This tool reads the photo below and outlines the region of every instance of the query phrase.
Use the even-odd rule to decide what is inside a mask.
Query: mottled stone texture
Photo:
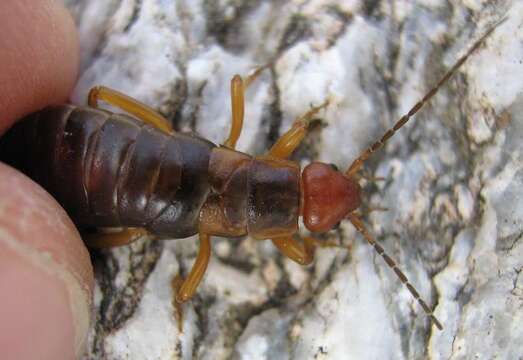
[[[197,239],[159,242],[140,241],[129,247],[94,253],[97,276],[96,306],[86,359],[313,359],[521,359],[523,355],[523,74],[523,5],[521,1],[442,0],[404,1],[308,1],[116,0],[108,1],[70,0],[66,2],[77,20],[82,44],[82,72],[72,101],[84,104],[88,89],[97,83],[110,86],[148,103],[172,120],[177,129],[192,129],[215,142],[221,142],[229,131],[229,81],[235,73],[246,74],[258,64],[274,63],[248,90],[245,126],[238,149],[259,155],[309,107],[330,98],[332,104],[321,113],[307,140],[293,157],[303,165],[315,158],[344,167],[420,98],[488,26],[508,14],[508,18],[417,117],[366,163],[366,172],[386,179],[381,182],[364,181],[364,211],[378,206],[390,209],[363,216],[371,231],[401,266],[446,327],[438,332],[393,273],[347,222],[324,238],[347,245],[351,249],[328,248],[318,251],[314,265],[303,268],[280,256],[270,242],[241,239],[213,239],[213,259],[196,299],[185,306],[184,334],[179,334],[173,314],[171,281],[178,272],[187,273],[197,252]]]

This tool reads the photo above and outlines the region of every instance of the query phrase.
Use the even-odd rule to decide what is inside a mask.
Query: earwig
[[[144,235],[161,238],[184,238],[199,233],[200,248],[197,258],[187,278],[176,280],[176,304],[181,305],[192,297],[206,270],[211,253],[210,236],[231,237],[249,235],[256,239],[270,239],[283,254],[299,264],[306,265],[313,261],[315,249],[324,245],[313,237],[303,237],[301,242],[294,238],[298,233],[298,220],[301,215],[306,228],[312,233],[330,232],[341,220],[348,219],[394,272],[438,328],[444,328],[395,262],[376,241],[355,211],[361,206],[361,189],[358,176],[366,160],[378,150],[426,104],[503,20],[490,28],[450,69],[433,88],[373,144],[361,153],[343,173],[328,164],[313,162],[305,167],[300,175],[299,165],[287,159],[304,139],[310,122],[318,112],[329,105],[329,100],[313,108],[295,120],[292,126],[263,156],[253,157],[234,150],[242,129],[244,113],[244,92],[265,67],[261,67],[244,80],[238,74],[231,80],[232,127],[224,145],[218,146],[195,135],[175,132],[167,120],[148,106],[114,90],[104,87],[95,87],[89,92],[88,107],[69,105],[53,106],[29,116],[13,127],[0,141],[0,158],[24,172],[51,193],[66,210],[78,227],[101,228],[100,232],[83,237],[89,247],[107,247],[127,244]],[[113,113],[97,108],[100,100],[122,109],[133,116]],[[122,231],[113,234],[102,229],[122,227]]]

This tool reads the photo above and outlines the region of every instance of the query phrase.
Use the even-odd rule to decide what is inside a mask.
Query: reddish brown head
[[[360,206],[360,198],[361,188],[357,182],[336,170],[330,165],[318,162],[314,162],[305,167],[302,173],[303,211],[303,217],[304,223],[308,230],[315,232],[325,232],[330,230],[334,227],[351,212]]]

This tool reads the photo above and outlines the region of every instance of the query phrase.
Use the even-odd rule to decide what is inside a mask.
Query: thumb
[[[50,196],[30,180],[13,169],[0,163],[0,344],[3,359],[71,359],[83,352],[83,344],[89,327],[91,295],[93,283],[92,270],[88,254],[74,226],[65,213]]]
[[[93,277],[89,256],[74,226],[65,213],[51,197],[29,179],[7,166],[0,163],[0,349],[3,359],[72,359],[83,352],[83,345],[89,325]],[[48,104],[64,101],[73,86],[77,69],[78,47],[74,25],[69,15],[58,0],[1,0],[0,6],[0,135],[17,119]]]

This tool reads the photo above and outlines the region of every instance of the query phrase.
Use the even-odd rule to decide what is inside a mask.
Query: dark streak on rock
[[[133,6],[133,10],[130,18],[128,22],[123,30],[123,32],[128,32],[136,22],[138,20],[142,6],[142,1],[144,0],[135,0]]]
[[[280,136],[279,131],[281,126],[282,120],[282,115],[280,99],[280,90],[277,84],[277,79],[275,70],[271,66],[271,89],[273,93],[273,97],[271,102],[268,107],[268,110],[263,112],[261,123],[261,127],[264,128],[268,125],[268,131],[266,135],[265,143],[261,144],[264,147],[259,149],[254,149],[256,153],[260,152],[264,152],[272,146]]]
[[[268,296],[268,300],[259,305],[255,305],[248,303],[229,307],[220,322],[221,331],[224,333],[223,338],[225,341],[224,348],[232,352],[239,338],[243,333],[252,318],[257,316],[270,309],[277,308],[279,311],[289,296],[295,295],[297,291],[291,284],[287,273],[284,268],[282,256],[278,256],[275,261],[282,274],[283,274],[277,285],[275,290]],[[198,327],[206,330],[208,321],[208,312],[212,305],[215,301],[215,297],[207,295],[198,298],[195,303],[195,307],[199,316]],[[193,355],[197,357],[202,355],[195,351]],[[201,339],[205,339],[205,335],[201,335]],[[212,298],[212,302],[208,302],[209,298]],[[199,341],[198,347],[202,345]],[[197,343],[195,340],[195,349]]]
[[[340,254],[335,258],[330,265],[323,278],[319,280],[318,284],[315,288],[311,288],[309,292],[307,293],[307,297],[302,306],[303,309],[306,309],[306,305],[315,306],[316,302],[320,295],[327,287],[331,285],[335,275],[339,272],[344,270],[343,267],[348,264],[352,262],[353,259],[350,251],[346,251],[342,252],[340,248]]]
[[[379,8],[381,0],[367,0],[362,2],[363,6],[363,11],[364,15],[368,17],[372,17],[378,19],[382,16],[379,12],[380,8]]]
[[[235,345],[251,319],[271,309],[276,309],[281,312],[283,307],[285,298],[270,297],[268,301],[258,306],[254,306],[251,304],[243,304],[230,309],[230,315],[229,319],[225,319],[224,321],[226,325],[225,328],[228,329],[227,335],[224,339],[228,340],[225,347],[233,351]]]
[[[353,19],[352,14],[343,11],[338,5],[334,4],[327,7],[327,13],[332,15],[334,18],[342,23],[341,29],[328,39],[328,44],[327,48],[330,48],[336,45],[338,39],[339,39],[345,34],[346,30],[351,23]]]
[[[175,82],[172,88],[172,96],[164,106],[168,109],[166,114],[162,114],[169,120],[173,127],[176,131],[180,130],[180,124],[182,121],[182,111],[185,105],[188,100],[188,87],[185,78],[179,80]]]
[[[187,93],[174,114],[172,120],[178,130],[186,131],[187,128],[191,129],[191,132],[195,130],[198,123],[198,119],[201,105],[203,101],[203,93],[207,85],[207,81],[204,81],[197,90],[195,94]]]
[[[274,260],[278,268],[282,275],[271,294],[269,294],[269,303],[275,304],[283,302],[284,299],[296,293],[297,289],[293,286],[290,280],[289,274],[286,270],[284,264],[284,260],[285,256],[279,252],[277,256]]]
[[[277,53],[280,54],[288,49],[298,42],[310,37],[312,34],[310,27],[309,19],[301,14],[297,13],[292,15],[291,19],[284,32],[277,49]]]
[[[222,6],[216,0],[204,0],[203,7],[207,21],[207,35],[215,38],[220,45],[234,52],[240,52],[248,45],[245,38],[242,35],[242,26],[244,26],[244,21],[250,13],[263,2],[259,0],[231,0]],[[233,17],[228,17],[228,13],[232,8],[234,13]]]
[[[319,346],[314,356],[314,359],[322,358],[324,357],[320,355],[324,355],[328,354],[328,352],[324,346]]]
[[[399,45],[392,39],[386,43],[386,51],[384,59],[375,58],[374,63],[376,73],[378,76],[378,89],[382,90],[384,95],[384,107],[387,111],[388,118],[391,119],[388,123],[392,126],[393,122],[399,119],[392,119],[392,115],[395,111],[397,107],[395,79],[393,77],[394,69],[398,61],[399,53]]]
[[[521,233],[515,233],[498,239],[496,243],[496,251],[503,251],[508,253],[512,251],[516,245],[517,244],[523,239],[523,232],[519,232]]]
[[[174,358],[179,359],[183,359],[183,350],[181,342],[179,338],[175,340],[176,342],[176,344],[174,350]]]
[[[95,271],[96,279],[101,289],[103,296],[97,316],[95,327],[97,329],[91,350],[97,357],[101,354],[105,354],[104,339],[107,335],[121,328],[130,317],[132,317],[141,299],[143,288],[148,277],[154,268],[163,248],[162,242],[147,239],[139,241],[128,247],[129,267],[122,269],[118,260],[111,251],[103,251],[95,254]],[[121,287],[117,287],[115,282],[118,275],[122,271],[129,272],[128,282]]]
[[[203,342],[205,340],[206,336],[205,330],[208,329],[209,319],[209,311],[214,303],[216,302],[216,295],[210,295],[200,296],[197,292],[195,296],[191,301],[194,307],[197,318],[196,326],[199,330],[198,335],[194,337],[193,342],[193,346],[192,359],[201,358],[201,354],[198,352],[205,349]]]
[[[257,268],[256,264],[252,262],[252,258],[248,257],[244,257],[236,256],[238,254],[232,254],[231,256],[223,257],[219,257],[220,261],[224,264],[233,268],[245,274],[249,274]],[[235,252],[239,249],[236,247]]]

